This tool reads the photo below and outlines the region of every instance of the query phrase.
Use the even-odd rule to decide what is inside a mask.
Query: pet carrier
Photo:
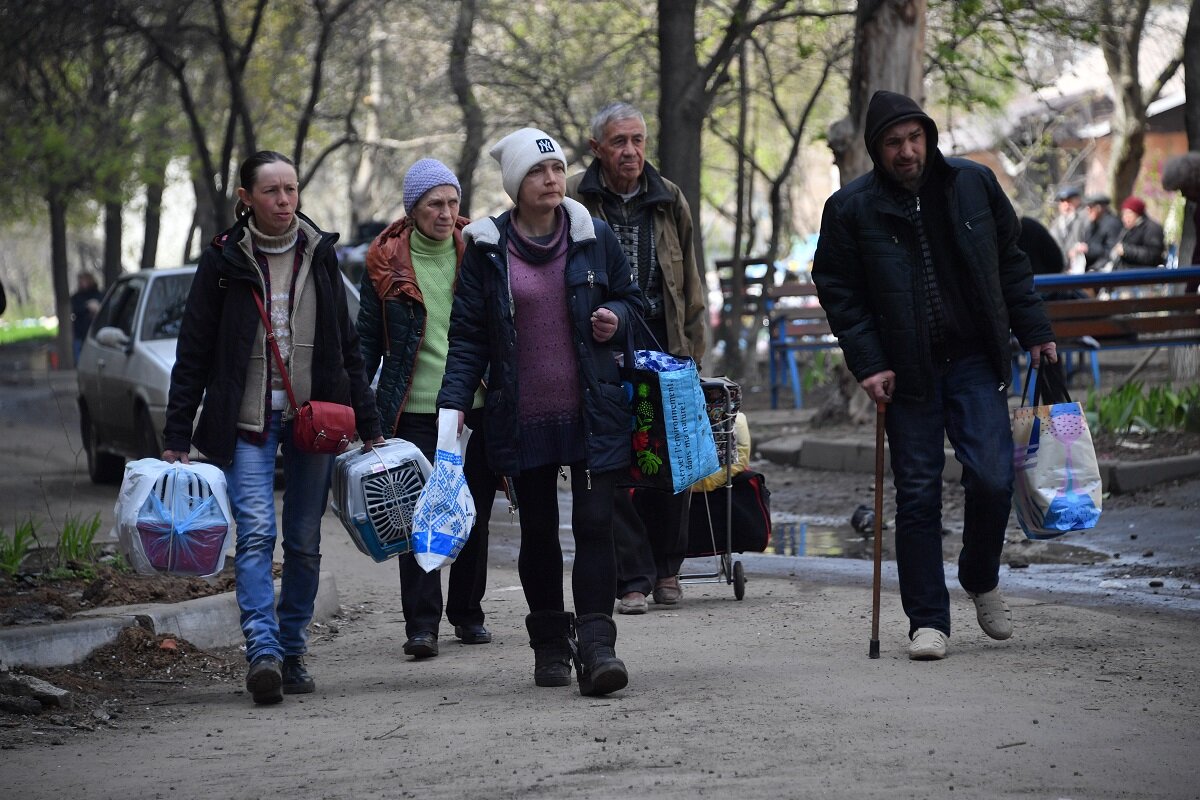
[[[416,446],[402,439],[390,439],[366,452],[357,447],[335,458],[332,483],[332,508],[360,551],[379,562],[410,551],[413,514],[416,503],[431,471],[431,465]]]

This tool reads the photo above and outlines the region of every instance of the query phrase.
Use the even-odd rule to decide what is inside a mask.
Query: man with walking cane
[[[896,495],[896,553],[902,604],[909,619],[910,659],[944,659],[951,626],[942,555],[941,478],[944,465],[944,437],[948,437],[961,464],[965,501],[963,545],[959,558],[958,581],[974,603],[980,628],[995,640],[1012,635],[1011,613],[999,589],[999,565],[1014,484],[1013,447],[1007,399],[1011,357],[1010,332],[1029,353],[1033,364],[1057,361],[1053,332],[1033,284],[1030,261],[1018,247],[1019,220],[991,170],[970,161],[943,157],[937,149],[937,126],[910,97],[881,90],[868,103],[865,140],[875,167],[827,199],[813,271],[819,298],[843,350],[847,366],[874,403],[887,404],[886,423]]]

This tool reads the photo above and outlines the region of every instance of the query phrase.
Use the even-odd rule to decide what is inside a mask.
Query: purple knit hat
[[[461,187],[457,178],[449,168],[437,159],[423,158],[412,165],[404,176],[403,185],[403,203],[406,214],[411,215],[416,206],[425,193],[438,186],[447,185],[453,186],[461,199]]]

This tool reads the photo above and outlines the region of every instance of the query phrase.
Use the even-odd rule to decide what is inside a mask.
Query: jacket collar
[[[486,217],[471,223],[463,229],[463,235],[468,242],[498,247],[511,222],[511,211],[506,211],[498,217]],[[592,240],[596,238],[591,215],[581,203],[570,198],[564,198],[563,207],[568,216],[569,224],[568,236],[571,242],[576,243]]]
[[[416,224],[410,217],[405,216],[394,222],[378,235],[368,248],[366,259],[366,270],[380,300],[392,297],[407,296],[418,302],[424,301],[416,280],[411,253],[411,237]],[[457,217],[453,234],[457,258],[460,263],[465,247],[463,232],[470,222],[466,217]]]
[[[644,200],[647,205],[655,205],[673,202],[673,197],[660,174],[649,161],[644,163],[642,175],[639,180],[641,191],[645,195]],[[601,195],[607,188],[604,183],[599,159],[593,159],[583,176],[577,190],[582,194],[592,194]]]

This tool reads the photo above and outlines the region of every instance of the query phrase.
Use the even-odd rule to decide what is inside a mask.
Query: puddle
[[[777,512],[772,515],[772,532],[770,545],[765,552],[774,555],[799,556],[813,556],[858,559],[873,558],[873,541],[871,536],[857,532],[843,518],[815,515],[804,515]],[[885,552],[889,549],[885,538]]]

